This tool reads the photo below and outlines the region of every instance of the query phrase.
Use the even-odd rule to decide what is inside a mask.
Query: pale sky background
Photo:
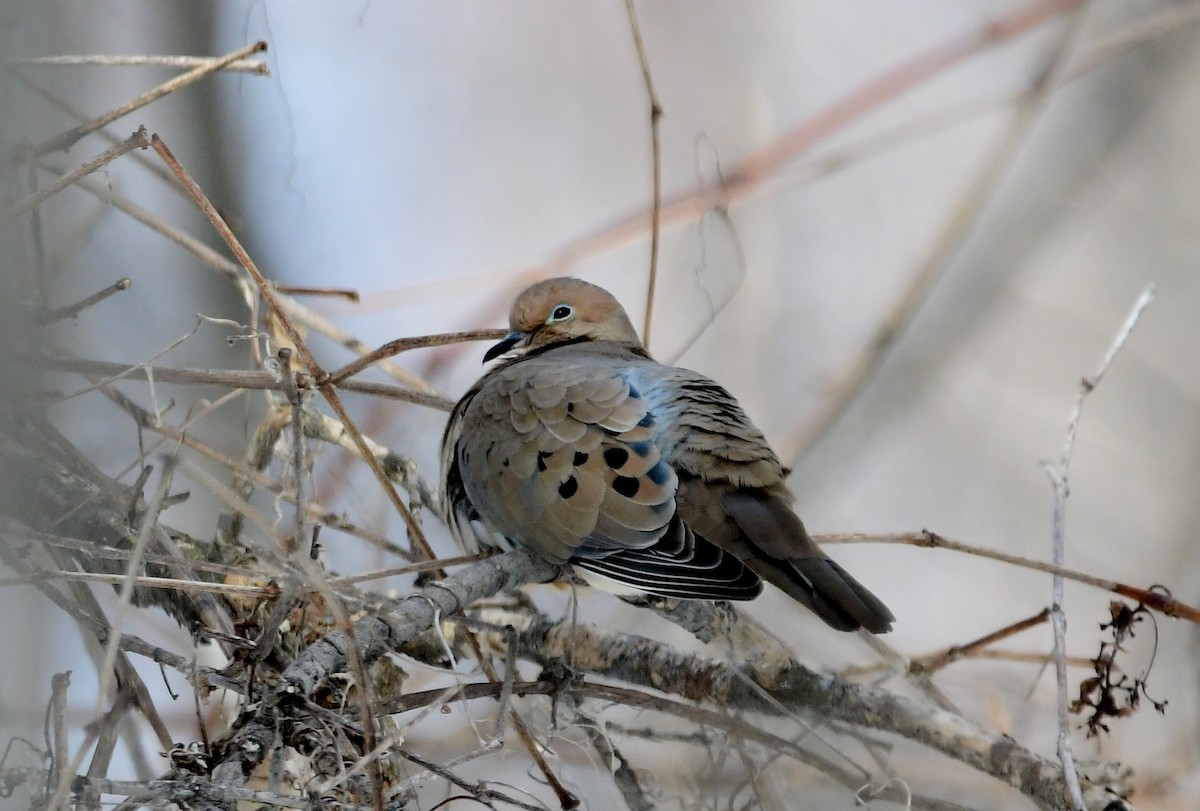
[[[790,465],[800,513],[814,533],[935,531],[954,539],[1041,559],[1050,558],[1051,490],[1042,462],[1058,458],[1081,378],[1092,374],[1139,295],[1153,281],[1158,294],[1101,386],[1087,402],[1071,471],[1066,565],[1142,587],[1162,583],[1184,602],[1200,603],[1196,542],[1200,500],[1200,77],[1196,26],[1183,22],[1049,94],[913,322],[872,380],[816,446],[801,456],[799,437],[921,268],[1014,124],[1009,98],[1027,88],[1067,32],[1065,17],[970,58],[841,127],[784,167],[758,196],[663,233],[651,351],[716,378],[735,394]],[[16,53],[225,53],[262,37],[272,76],[221,75],[111,125],[121,138],[142,123],[165,139],[235,225],[262,270],[280,282],[357,288],[362,304],[307,300],[369,345],[408,335],[503,325],[510,298],[564,247],[648,207],[651,173],[647,99],[622,2],[406,3],[229,2],[199,7],[134,0],[52,0],[25,19],[3,19],[5,50]],[[872,81],[1023,6],[1013,0],[923,0],[907,3],[778,0],[758,3],[642,2],[637,6],[662,116],[663,191],[670,197],[728,176],[738,162]],[[64,303],[129,275],[134,288],[57,331],[89,357],[143,361],[192,328],[197,314],[244,319],[228,286],[189,255],[76,189],[46,207],[48,252]],[[1049,579],[997,563],[902,546],[833,547],[832,552],[898,614],[890,645],[913,656],[976,638],[1049,604]],[[1200,802],[1196,628],[1161,617],[1151,694],[1171,701],[1165,718],[1144,707],[1098,748],[1077,735],[1080,755],[1126,761],[1139,774],[1139,809],[1195,808]],[[0,599],[14,621],[0,626],[0,645],[25,652],[1,663],[0,700],[0,713],[36,738],[51,673],[72,667],[80,723],[94,708],[94,668],[80,656],[77,630],[30,590],[8,588]],[[970,714],[1053,756],[1052,675],[1027,664],[960,663],[938,675],[937,684]],[[1065,71],[1158,15],[1190,13],[1197,3],[1098,0],[1086,6],[1066,46]],[[374,437],[411,454],[433,481],[443,413],[356,398],[353,413]],[[29,69],[91,116],[168,78],[163,68]],[[772,592],[750,607],[812,663],[830,668],[873,659],[861,642],[832,634]],[[645,303],[648,239],[641,237],[560,269],[613,289],[640,325]],[[133,428],[110,407],[80,399],[56,410],[80,445],[119,470],[137,450]],[[317,463],[319,492],[362,523],[400,538],[401,529],[367,475],[347,477],[335,452]],[[188,203],[126,158],[98,179],[216,246]],[[482,344],[401,358],[443,393],[456,398],[481,372]],[[1068,584],[1069,652],[1095,655],[1109,595]],[[245,347],[225,344],[226,329],[210,325],[162,361],[168,366],[245,366]],[[215,498],[197,492],[164,520],[209,538]],[[236,454],[256,412],[238,407],[200,431]],[[28,97],[25,136],[36,143],[76,121]],[[341,572],[395,563],[351,546],[334,552]],[[70,168],[106,146],[95,137],[52,160]],[[1009,650],[1048,652],[1045,625],[1008,643]],[[600,602],[595,621],[634,624],[639,614]],[[813,178],[812,166],[843,149],[850,152],[835,171]],[[318,339],[319,356],[332,368],[350,356]],[[1013,793],[975,799],[978,808],[1013,808]],[[1150,656],[1140,644],[1128,664],[1136,672]],[[443,531],[430,530],[443,553],[453,550]],[[154,618],[150,629],[170,635],[169,621]],[[181,405],[198,393],[172,388]],[[664,772],[667,789],[687,783]]]

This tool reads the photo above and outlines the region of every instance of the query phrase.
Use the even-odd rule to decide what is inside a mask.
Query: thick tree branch
[[[1065,808],[1066,790],[1062,769],[1055,763],[1027,749],[1008,736],[986,730],[966,718],[925,703],[870,686],[851,683],[793,662],[766,675],[749,666],[704,659],[679,652],[669,646],[646,638],[605,633],[593,628],[537,619],[520,631],[521,651],[545,665],[569,662],[574,669],[729,708],[777,714],[780,706],[791,712],[811,712],[822,719],[891,732],[929,747],[1015,787],[1045,809]],[[1084,783],[1087,808],[1100,811],[1118,798],[1106,786]]]

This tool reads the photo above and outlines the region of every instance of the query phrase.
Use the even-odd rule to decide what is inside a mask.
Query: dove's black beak
[[[507,352],[527,337],[523,332],[512,331],[503,339],[489,349],[484,355],[483,362],[486,363]]]

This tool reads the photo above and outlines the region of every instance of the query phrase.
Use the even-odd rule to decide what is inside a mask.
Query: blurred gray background
[[[1184,602],[1200,603],[1196,542],[1200,488],[1200,75],[1195,3],[1096,0],[942,70],[894,98],[866,97],[860,114],[766,176],[750,195],[663,230],[651,352],[708,374],[733,391],[789,464],[800,513],[814,533],[934,531],[955,539],[1044,560],[1051,555],[1051,488],[1042,462],[1058,460],[1081,379],[1093,373],[1140,293],[1153,281],[1158,294],[1084,412],[1071,472],[1066,561],[1071,568],[1144,587],[1161,582]],[[576,274],[615,291],[640,325],[646,302],[649,230],[591,245],[561,264],[562,252],[631,219],[647,222],[652,177],[647,101],[623,3],[320,3],[303,0],[205,4],[48,0],[0,15],[5,57],[63,54],[222,54],[264,38],[271,76],[217,75],[110,126],[122,138],[141,124],[161,135],[228,217],[265,274],[285,283],[357,288],[361,305],[316,298],[309,303],[369,345],[408,335],[504,325],[508,302],[526,282],[554,273]],[[1025,6],[1013,0],[928,0],[899,4],[781,0],[761,3],[645,2],[636,5],[662,115],[662,186],[669,199],[726,182],[739,163],[863,87]],[[143,361],[194,327],[196,314],[246,320],[232,289],[198,261],[105,203],[71,188],[44,206],[46,259],[62,304],[130,275],[133,288],[52,332],[89,358]],[[893,607],[900,621],[887,643],[912,656],[971,640],[1049,605],[1049,578],[991,561],[904,546],[854,545],[831,552]],[[1122,761],[1136,770],[1139,808],[1182,809],[1200,806],[1196,628],[1161,617],[1150,693],[1170,702],[1165,718],[1146,707],[1099,744],[1076,737],[1079,755]],[[72,624],[25,586],[0,589],[0,650],[21,652],[0,657],[0,719],[37,740],[51,673],[72,668],[77,726],[94,711],[95,676]],[[1028,663],[964,662],[940,672],[935,682],[969,714],[1053,756],[1053,672]],[[172,76],[161,67],[20,68],[91,117]],[[814,422],[943,241],[937,279],[871,380],[812,442]],[[349,401],[364,431],[412,455],[433,481],[443,413],[360,397]],[[771,592],[748,609],[814,663],[830,668],[875,660],[859,642],[830,633]],[[109,405],[83,397],[57,406],[53,415],[109,471],[137,457],[134,427]],[[317,463],[318,494],[363,524],[398,537],[403,530],[369,478],[332,451]],[[208,225],[174,190],[126,157],[96,179],[215,246]],[[37,143],[78,121],[8,75],[4,137]],[[402,356],[401,361],[453,399],[480,374],[481,344]],[[1095,656],[1110,595],[1068,583],[1069,653]],[[226,344],[227,329],[209,325],[161,361],[171,366],[243,368],[246,348]],[[259,412],[241,404],[196,429],[237,455]],[[192,499],[164,518],[202,537],[211,536],[216,499],[194,488]],[[1014,103],[1062,48],[1055,87],[1021,119]],[[333,545],[331,563],[345,573],[395,563],[372,551]],[[1047,653],[1050,631],[1045,625],[1004,644],[1009,650]],[[107,146],[93,136],[52,161],[71,168]],[[639,615],[599,600],[596,621],[633,624]],[[1151,658],[1147,626],[1126,665],[1137,676]],[[664,764],[663,790],[681,792],[697,777]],[[318,339],[313,343],[329,368],[351,359],[346,351]],[[1026,807],[1002,790],[978,807]],[[179,641],[168,619],[149,618],[150,632]],[[929,765],[917,751],[897,769],[908,777]],[[181,728],[193,723],[190,702],[175,702]],[[453,553],[448,537],[429,521],[439,551]],[[219,393],[179,389],[179,403]]]

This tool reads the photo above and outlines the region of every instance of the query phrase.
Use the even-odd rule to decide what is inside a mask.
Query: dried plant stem
[[[75,143],[90,133],[103,127],[122,117],[155,101],[249,56],[267,50],[266,41],[259,41],[220,58],[212,59],[154,88],[146,93],[95,118],[89,120],[43,142],[30,150],[31,156],[35,157],[70,148]]]
[[[265,371],[226,369],[191,369],[138,365],[82,359],[38,356],[37,362],[56,370],[103,377],[108,382],[124,379],[147,380],[152,372],[155,382],[226,386],[234,389],[281,390],[281,383],[272,373]],[[424,394],[385,384],[347,380],[338,385],[339,390],[388,397],[444,411],[449,411],[454,403],[444,398]]]
[[[1145,309],[1155,298],[1155,287],[1151,285],[1144,290],[1091,378],[1084,378],[1069,419],[1061,456],[1057,465],[1046,465],[1046,471],[1053,488],[1053,513],[1052,558],[1055,565],[1062,566],[1065,556],[1065,511],[1069,488],[1069,468],[1083,408],[1087,398],[1103,378],[1118,353],[1125,344]],[[1050,613],[1054,635],[1054,655],[1058,705],[1058,754],[1063,767],[1072,802],[1077,811],[1087,811],[1074,761],[1071,733],[1069,686],[1067,680],[1066,649],[1066,614],[1064,608],[1064,577],[1055,573],[1052,583],[1052,600]]]
[[[997,642],[1046,622],[1050,615],[1049,609],[1044,609],[1035,615],[1012,624],[974,640],[960,645],[953,646],[941,652],[913,660],[912,669],[921,672],[930,673],[940,669],[962,658],[972,656]]]
[[[34,208],[55,194],[120,157],[136,149],[146,149],[150,146],[144,125],[126,139],[118,143],[70,172],[63,175],[49,185],[42,188],[5,210],[1,216],[5,219],[12,219]]]
[[[652,159],[652,199],[650,225],[650,253],[647,286],[647,299],[642,340],[643,346],[650,347],[651,330],[658,268],[662,193],[661,140],[660,126],[663,110],[655,90],[646,50],[637,18],[633,0],[625,0],[626,11],[649,104],[649,118]]]
[[[128,277],[124,277],[111,285],[75,303],[39,314],[37,319],[39,323],[46,324],[74,317],[84,310],[99,303],[116,294],[129,289],[133,281]]]
[[[1117,581],[1101,578],[1061,566],[948,539],[928,531],[912,533],[892,534],[841,533],[812,536],[819,544],[863,543],[899,544],[960,552],[1006,563],[1024,568],[1059,576],[1119,595],[1144,604],[1151,609],[1168,616],[1200,624],[1200,609],[1181,602],[1157,589],[1144,589]]]
[[[281,324],[291,339],[305,366],[314,377],[323,396],[350,432],[368,465],[407,527],[411,543],[424,558],[431,559],[436,558],[417,521],[391,484],[384,469],[370,452],[332,385],[324,381],[328,377],[308,348],[299,331],[287,316],[276,294],[212,203],[156,133],[151,139],[153,148],[175,174],[198,206],[232,251],[246,272],[250,275],[263,299],[278,317]]]
[[[508,330],[492,329],[483,329],[396,339],[362,356],[356,360],[328,374],[321,382],[337,385],[379,361],[413,349],[435,347],[471,341],[494,340],[504,337]]]
[[[202,57],[182,55],[117,55],[96,54],[92,55],[63,55],[40,57],[7,58],[0,61],[1,66],[37,66],[60,67],[93,66],[156,66],[187,69],[211,66],[217,59],[210,57]],[[224,65],[223,70],[246,73],[262,76],[269,76],[270,72],[266,64],[257,60],[243,60],[239,59]]]

